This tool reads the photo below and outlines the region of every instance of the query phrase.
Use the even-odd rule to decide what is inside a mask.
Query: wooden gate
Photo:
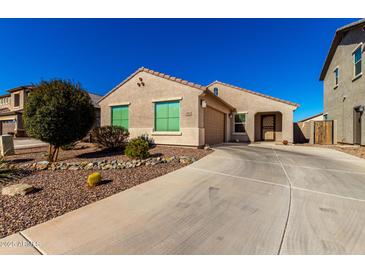
[[[333,144],[333,122],[332,120],[326,121],[328,120],[324,121],[315,121],[314,124],[314,142],[315,144],[319,144],[326,145]]]

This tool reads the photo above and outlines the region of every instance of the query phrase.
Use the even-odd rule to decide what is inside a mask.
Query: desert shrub
[[[128,136],[129,138],[129,134],[128,130],[122,127],[118,126],[101,126],[103,127],[98,127],[93,129],[92,132],[92,138],[93,142],[107,149],[114,150],[119,149],[123,149],[125,146]]]
[[[155,146],[155,142],[153,138],[152,137],[148,137],[150,136],[146,133],[141,135],[138,138],[147,142],[150,148],[154,147]]]
[[[149,151],[148,153],[149,147],[148,142],[139,138],[136,138],[129,141],[125,149],[125,155],[129,157],[130,158],[144,159],[148,157],[149,157]]]
[[[81,86],[70,81],[62,80],[53,80],[49,81],[43,81],[34,86],[25,105],[23,116],[24,125],[28,135],[35,138],[50,144],[49,153],[49,161],[56,161],[58,153],[60,147],[82,139],[89,132],[95,121],[95,110],[89,95]]]

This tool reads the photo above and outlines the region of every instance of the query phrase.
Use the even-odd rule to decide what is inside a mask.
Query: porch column
[[[282,140],[286,140],[290,143],[293,143],[293,111],[290,111],[282,113]]]

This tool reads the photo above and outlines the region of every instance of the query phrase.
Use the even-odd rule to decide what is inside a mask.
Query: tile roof
[[[208,87],[214,84],[219,84],[232,88],[249,93],[255,95],[263,97],[269,99],[279,102],[287,104],[298,107],[300,106],[299,104],[295,103],[285,100],[277,98],[267,95],[253,91],[249,90],[239,87],[229,84],[221,82],[216,80],[212,83],[208,85]]]
[[[145,72],[165,79],[169,80],[198,89],[204,91],[206,90],[206,87],[202,85],[198,84],[172,76],[159,72],[143,67],[142,67],[138,69],[119,84],[101,98],[98,102],[98,103],[108,96],[116,90],[127,82],[137,74],[140,72]]]
[[[6,91],[9,92],[9,93],[25,89],[31,89],[35,86],[31,85],[27,85],[23,86],[19,86],[8,90]]]
[[[108,96],[113,92],[123,85],[137,74],[137,73],[142,72],[150,73],[150,74],[166,79],[192,87],[204,91],[206,91],[208,87],[215,83],[218,83],[237,89],[256,95],[264,97],[268,99],[274,100],[280,102],[298,107],[299,107],[299,104],[269,96],[267,95],[252,91],[235,86],[218,81],[216,81],[207,86],[205,86],[191,82],[159,72],[143,67],[141,67],[129,76],[105,95],[98,101],[98,103]]]
[[[95,107],[99,107],[98,102],[103,96],[97,94],[91,93],[90,92],[88,93],[94,106]]]

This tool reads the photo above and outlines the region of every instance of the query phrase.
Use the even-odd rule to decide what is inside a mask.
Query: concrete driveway
[[[285,146],[248,146],[226,145],[216,148],[215,152],[192,165],[79,209],[47,222],[0,240],[0,242],[19,241],[30,241],[37,244],[37,248],[0,248],[0,253],[85,254],[365,254],[365,168],[365,160],[336,151],[322,148]]]

